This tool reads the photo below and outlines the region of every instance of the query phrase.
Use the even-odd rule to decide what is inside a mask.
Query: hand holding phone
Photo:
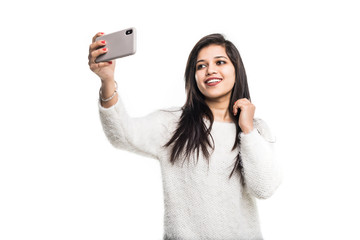
[[[104,33],[103,32],[99,32],[92,38],[92,42],[89,47],[88,64],[90,68],[90,70],[94,72],[101,80],[106,81],[114,81],[115,60],[106,62],[102,62],[96,63],[95,61],[97,57],[107,52],[107,48],[105,47],[106,43],[105,41],[96,41],[97,38],[104,35]]]
[[[136,28],[129,28],[120,31],[100,36],[96,38],[96,41],[101,41],[105,39],[106,43],[105,47],[107,48],[107,52],[97,57],[95,60],[96,63],[103,62],[107,62],[111,60],[131,55],[135,54],[136,50]],[[100,46],[103,47],[105,46]]]

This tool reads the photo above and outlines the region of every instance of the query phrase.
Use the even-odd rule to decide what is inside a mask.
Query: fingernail
[[[104,48],[101,50],[106,51],[107,51],[107,48]]]
[[[107,62],[110,64],[112,64],[112,61]]]
[[[99,33],[102,35],[105,33],[101,32]]]
[[[105,40],[102,40],[101,43],[104,44],[106,43]]]

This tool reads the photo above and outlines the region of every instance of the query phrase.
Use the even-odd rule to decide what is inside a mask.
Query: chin
[[[211,93],[207,92],[207,94],[204,94],[205,97],[210,98],[219,98],[229,96],[230,98],[231,94],[231,89],[229,92],[213,93],[215,92]]]

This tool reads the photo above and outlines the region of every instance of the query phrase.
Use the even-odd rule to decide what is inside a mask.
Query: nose
[[[212,74],[216,74],[217,72],[216,65],[210,64],[208,65],[210,66],[208,66],[206,74],[207,76]]]

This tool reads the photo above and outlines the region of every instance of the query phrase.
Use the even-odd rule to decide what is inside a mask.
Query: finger
[[[106,45],[107,44],[105,40],[98,40],[100,41],[96,41],[91,44],[90,43],[89,50],[90,51],[92,51],[98,49],[98,48]]]
[[[102,49],[95,50],[90,53],[90,57],[89,60],[91,63],[95,63],[95,60],[98,56],[103,54],[107,52],[108,50],[108,48],[100,48]]]
[[[238,111],[238,107],[234,107],[236,108],[233,108],[233,114],[236,115],[237,115]],[[241,112],[241,108],[239,106],[240,110]]]
[[[240,98],[242,99],[237,100],[241,102],[245,102],[249,103],[250,102],[249,99],[245,98]]]
[[[235,116],[237,113],[237,108],[241,107],[239,105],[239,100],[238,100],[234,103],[233,108],[233,112]]]
[[[251,103],[248,99],[244,98],[240,99],[238,99],[234,104],[233,106],[236,106],[240,104],[242,105],[246,104],[244,105],[248,104],[252,104]]]
[[[112,65],[114,63],[111,61],[107,62],[94,63],[88,64],[90,65],[90,69],[93,71],[100,68]]]
[[[239,99],[236,101],[235,102],[233,106],[233,111],[234,115],[236,115],[238,111],[237,109],[240,108],[241,110],[244,106],[245,105],[249,103],[245,100],[248,100],[245,98],[241,98],[243,99]]]
[[[236,106],[240,104],[243,104],[247,102],[243,99],[237,99],[239,100],[235,101],[233,106],[235,107]]]
[[[103,32],[99,32],[92,38],[92,42],[95,42],[97,37],[104,35],[104,33]]]

